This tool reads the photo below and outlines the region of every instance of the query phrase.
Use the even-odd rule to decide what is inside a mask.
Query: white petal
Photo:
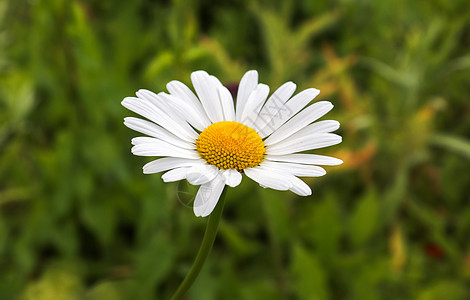
[[[292,116],[296,114],[300,111],[312,101],[315,97],[319,95],[320,91],[320,90],[313,88],[309,88],[305,90],[304,90],[290,99],[286,104],[286,108],[288,112],[288,115]],[[288,119],[287,117],[286,120]]]
[[[218,201],[223,190],[225,185],[222,176],[218,174],[213,180],[208,183],[201,185],[197,193],[194,203],[193,209],[196,216],[205,217],[209,215],[213,210],[217,204]]]
[[[165,103],[159,97],[156,93],[150,91],[145,89],[141,89],[137,91],[136,94],[138,98],[146,100],[150,102],[157,107],[163,110],[164,110],[165,106]]]
[[[221,84],[215,77],[211,76],[205,71],[196,71],[191,74],[191,78],[193,85],[200,100],[210,120],[214,123],[218,122],[223,121],[224,118],[222,106],[219,99],[218,92],[218,88]]]
[[[150,120],[178,136],[182,139],[186,141],[192,142],[197,139],[198,135],[185,121],[181,119],[177,116],[169,116],[160,109],[147,100],[131,97],[127,97],[120,103],[125,107],[134,112]]]
[[[190,167],[196,165],[201,165],[205,163],[202,159],[190,159],[182,158],[168,157],[164,157],[166,158],[161,158],[150,162],[143,166],[143,174],[149,174],[156,173],[176,168],[185,167]]]
[[[186,173],[188,168],[182,167],[183,168],[178,168],[171,170],[167,172],[162,175],[162,178],[164,182],[172,182],[181,180],[186,178]]]
[[[191,90],[184,84],[180,82],[175,80],[167,84],[167,89],[171,94],[176,96],[184,101],[189,105],[196,111],[202,122],[204,126],[204,128],[208,127],[211,123],[201,103]]]
[[[237,95],[236,110],[236,121],[239,122],[241,121],[241,115],[247,102],[249,97],[253,91],[258,85],[258,74],[256,70],[252,70],[245,73],[240,82],[240,83]]]
[[[286,172],[296,176],[305,177],[319,177],[325,175],[326,171],[321,167],[313,165],[309,165],[293,163],[275,162],[266,160],[261,163],[261,167],[272,170],[274,172],[278,173],[282,173]]]
[[[292,174],[285,171],[274,171],[272,169],[265,168],[261,166],[254,168],[244,170],[247,176],[259,183],[262,187],[266,188],[266,187],[278,190],[290,190],[295,193],[302,196],[306,196],[311,195],[311,191],[310,187],[301,180]]]
[[[290,179],[292,186],[289,190],[293,192],[298,195],[303,196],[309,196],[312,194],[312,190],[311,189],[305,182],[298,178],[294,176],[293,175]]]
[[[186,121],[184,112],[182,112],[182,108],[171,105],[173,101],[174,96],[172,96],[164,92],[161,92],[157,94],[148,90],[144,89],[139,89],[136,93],[139,99],[149,102],[155,107],[159,109],[164,114],[168,117],[177,122],[181,124]],[[187,124],[182,125],[187,127]]]
[[[190,143],[181,139],[168,131],[152,122],[137,118],[133,117],[126,117],[124,120],[124,124],[129,128],[138,132],[151,136],[169,143],[182,148],[189,149],[196,149],[195,143]]]
[[[196,150],[184,149],[154,138],[148,137],[138,137],[132,139],[132,144],[135,145],[131,150],[134,155],[143,156],[165,156],[185,158],[192,159],[200,159],[200,156]]]
[[[339,128],[339,122],[330,120],[325,120],[327,121],[322,121],[311,124],[305,127],[297,132],[286,138],[278,142],[270,145],[283,144],[288,144],[292,142],[292,141],[299,142],[307,141],[311,140],[320,134],[327,133],[331,131],[335,130]]]
[[[327,165],[331,166],[343,164],[343,161],[339,159],[332,157],[320,155],[312,154],[288,154],[286,155],[266,155],[265,158],[267,160],[284,162],[299,163],[304,164],[323,165]]]
[[[334,120],[322,120],[324,121],[319,121],[309,125],[308,127],[309,127],[312,133],[327,133],[335,131],[340,128],[340,124],[338,121]]]
[[[211,181],[218,175],[218,171],[219,171],[217,167],[213,165],[203,164],[199,165],[196,165],[189,168],[186,175],[186,178],[190,184],[195,185],[199,185],[207,183]]]
[[[277,190],[287,190],[292,187],[291,181],[286,180],[286,177],[279,174],[271,170],[260,167],[255,167],[253,168],[248,168],[244,170],[245,173],[248,177],[257,182],[264,187],[266,187]]]
[[[242,179],[242,175],[236,170],[232,169],[228,169],[221,172],[224,179],[225,184],[231,187],[235,187],[239,185],[241,183]]]
[[[329,133],[323,133],[325,134],[312,135],[310,139],[306,140],[302,138],[295,140],[290,140],[287,142],[283,142],[272,145],[266,147],[266,155],[283,155],[315,149],[331,146],[342,142],[341,136],[335,134]]]
[[[251,93],[244,107],[242,112],[236,112],[241,113],[240,122],[245,125],[249,127],[253,127],[253,125],[258,116],[259,113],[269,93],[269,86],[263,84],[259,84],[255,90]]]
[[[285,139],[308,125],[324,115],[333,108],[332,102],[325,101],[321,101],[313,104],[305,109],[288,121],[274,132],[274,133],[265,140],[265,145],[272,145],[277,143]]]
[[[320,91],[314,88],[310,88],[303,91],[296,95],[288,101],[281,107],[276,115],[260,132],[262,138],[264,138],[276,130],[298,112],[314,99],[318,95]]]
[[[279,118],[278,114],[285,103],[293,94],[295,92],[296,86],[293,82],[286,82],[273,93],[266,102],[259,114],[256,120],[254,125],[254,129],[258,132],[268,124],[272,121],[273,118]]]
[[[234,121],[235,119],[235,112],[233,99],[230,92],[227,88],[223,86],[219,86],[218,90],[218,94],[221,102],[224,115],[224,120],[227,121]]]
[[[180,98],[174,95],[162,94],[161,96],[165,101],[165,102],[168,107],[168,109],[181,116],[181,118],[188,122],[192,126],[198,130],[203,131],[206,127],[205,122],[197,110],[195,110],[192,106],[188,104]]]

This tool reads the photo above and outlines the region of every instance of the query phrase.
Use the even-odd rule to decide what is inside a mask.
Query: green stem
[[[171,299],[172,300],[177,300],[182,299],[197,277],[203,266],[212,248],[216,236],[224,205],[225,195],[227,189],[225,187],[216,206],[213,211],[210,215],[207,224],[204,236],[200,247],[198,253],[192,266],[185,278],[176,291]]]

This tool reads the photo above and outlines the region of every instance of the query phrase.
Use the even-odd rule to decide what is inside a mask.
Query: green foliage
[[[334,264],[337,257],[340,246],[340,241],[343,229],[341,218],[337,201],[335,197],[326,197],[325,201],[321,202],[316,205],[311,205],[306,208],[305,212],[302,216],[301,229],[300,233],[305,234],[305,239],[314,245],[317,254],[323,263],[330,265]]]
[[[375,231],[380,228],[378,221],[378,199],[373,191],[368,191],[369,194],[358,199],[357,205],[351,213],[349,225],[351,241],[354,246],[359,247],[363,247],[365,243],[369,241],[373,235]]]
[[[318,260],[315,256],[304,249],[300,246],[295,246],[293,250],[293,255],[291,267],[292,271],[294,289],[295,293],[299,299],[328,299],[327,278]]]
[[[217,243],[187,299],[424,299],[470,299],[470,209],[468,205],[470,139],[470,6],[468,1],[349,1],[251,1],[247,0],[216,2],[196,0],[151,1],[0,0],[0,299],[168,299],[188,270],[202,238],[206,220],[194,217],[190,204],[197,190],[185,183],[164,184],[158,175],[143,175],[140,167],[151,159],[130,155],[130,139],[137,134],[122,126],[123,117],[130,115],[119,102],[141,88],[162,91],[168,81],[176,79],[190,84],[190,72],[201,68],[219,77],[224,83],[236,83],[247,69],[260,70],[260,80],[274,89],[290,79],[301,89],[314,86],[322,91],[318,99],[329,99],[336,107],[327,117],[341,121],[343,144],[316,152],[344,159],[342,167],[328,167],[326,177],[306,180],[313,189],[312,197],[296,197],[291,193],[266,190],[245,179],[237,189],[229,189]]]

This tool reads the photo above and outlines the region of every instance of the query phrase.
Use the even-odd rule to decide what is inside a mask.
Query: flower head
[[[216,205],[225,185],[234,187],[240,184],[243,173],[263,187],[279,190],[289,190],[299,195],[306,196],[311,195],[311,188],[297,177],[315,177],[324,175],[326,171],[317,165],[338,165],[343,162],[336,158],[302,152],[338,144],[342,141],[341,136],[331,133],[339,128],[339,122],[331,120],[314,122],[332,109],[333,105],[327,101],[321,101],[308,105],[319,94],[319,90],[311,88],[304,90],[292,97],[296,88],[295,83],[289,82],[282,85],[268,99],[269,87],[258,82],[258,72],[248,71],[241,80],[235,105],[229,90],[215,77],[203,71],[192,72],[191,79],[197,96],[185,85],[177,80],[167,84],[168,93],[163,92],[156,94],[147,90],[140,90],[136,93],[137,97],[127,97],[122,101],[122,105],[147,119],[127,117],[124,122],[126,126],[148,136],[132,138],[132,153],[136,155],[162,157],[147,164],[142,168],[145,174],[167,171],[161,176],[166,183],[185,179],[193,185],[201,185],[193,205],[195,215],[204,217],[210,214]]]

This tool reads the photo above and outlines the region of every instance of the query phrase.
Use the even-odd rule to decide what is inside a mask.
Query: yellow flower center
[[[258,166],[262,162],[266,150],[263,141],[256,131],[249,127],[240,123],[232,121],[222,121],[210,125],[200,134],[196,142],[197,150],[202,157],[210,164],[215,165],[222,169],[234,169],[241,171],[246,168]]]

